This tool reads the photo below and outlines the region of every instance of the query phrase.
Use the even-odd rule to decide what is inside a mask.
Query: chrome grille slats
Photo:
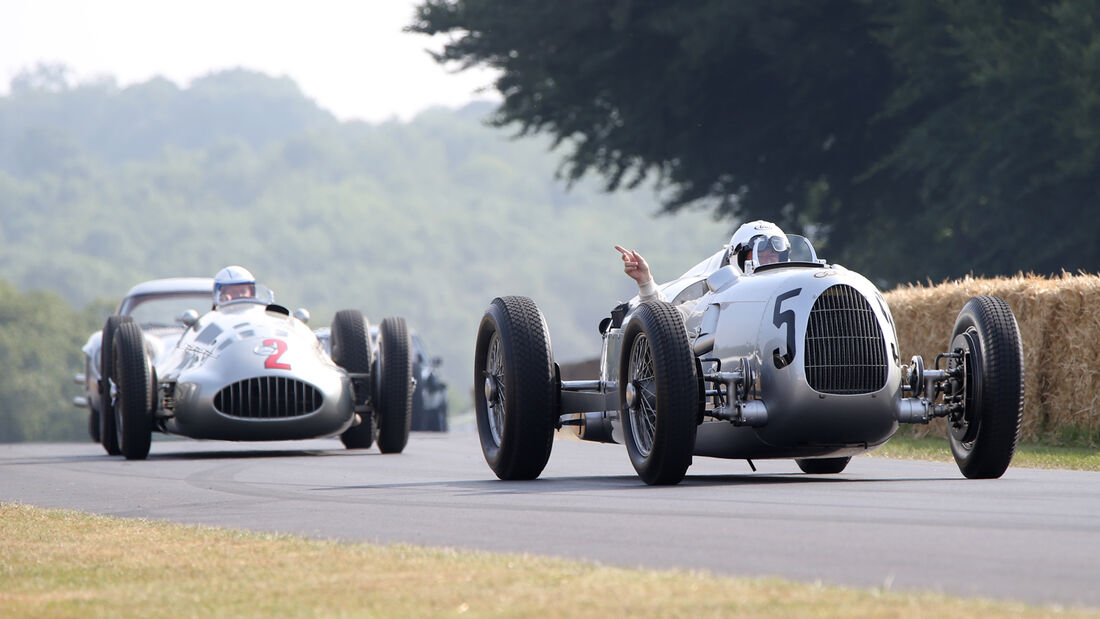
[[[217,411],[228,416],[247,419],[271,419],[295,417],[309,414],[321,408],[323,401],[322,393],[310,384],[292,378],[276,376],[265,376],[246,379],[228,385],[220,390],[214,397],[214,406]]]
[[[888,374],[887,357],[884,337],[877,318],[867,300],[857,290],[847,285],[839,284],[826,289],[817,300],[810,312],[805,341],[805,365],[807,380],[811,388],[822,393],[835,394],[862,394],[876,392],[885,385]]]

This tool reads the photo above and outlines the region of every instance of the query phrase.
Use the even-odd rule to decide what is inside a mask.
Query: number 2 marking
[[[263,346],[274,346],[277,351],[267,357],[264,366],[267,369],[272,369],[291,370],[291,365],[284,363],[280,363],[279,358],[287,351],[287,345],[284,341],[276,339],[268,339],[263,342]]]
[[[774,307],[773,323],[778,329],[786,325],[786,353],[781,355],[779,347],[773,350],[773,361],[776,368],[781,369],[787,366],[793,361],[795,354],[795,311],[790,309],[781,312],[781,306],[783,302],[800,294],[802,288],[798,288],[779,295],[776,299]]]

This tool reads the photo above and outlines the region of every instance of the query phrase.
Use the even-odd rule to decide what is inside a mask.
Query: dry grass
[[[126,520],[0,503],[0,615],[16,617],[167,616],[528,616],[551,617],[621,616],[866,617],[973,617],[1100,616],[1098,609],[1035,608],[1024,605],[877,590],[864,591],[770,580],[729,579],[699,572],[630,570],[552,559],[404,546],[347,544],[136,520]]]
[[[1012,468],[1021,468],[1100,471],[1100,451],[1090,448],[1046,445],[1034,443],[1022,443],[1017,446],[1011,465]],[[871,456],[901,459],[950,462],[953,458],[945,436],[924,436],[916,439],[907,433],[896,435],[880,448],[872,452]]]
[[[885,294],[896,324],[903,360],[920,353],[929,366],[937,353],[945,352],[954,320],[968,298],[980,295],[1003,297],[1015,314],[1021,331],[1025,366],[1025,411],[1021,438],[1057,444],[1066,443],[1096,447],[1100,442],[1100,275],[1064,274],[1060,277],[1046,278],[1030,274],[989,279],[966,278],[933,286],[911,285],[901,287]],[[941,420],[929,432],[942,435]]]

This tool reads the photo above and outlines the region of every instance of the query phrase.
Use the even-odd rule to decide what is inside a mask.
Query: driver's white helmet
[[[215,306],[240,298],[251,298],[256,296],[256,280],[252,273],[246,268],[234,265],[223,268],[215,275],[213,293]]]
[[[741,225],[732,236],[729,243],[727,259],[729,264],[735,264],[743,271],[745,267],[745,258],[752,249],[757,238],[776,237],[786,238],[786,234],[774,223],[762,220],[757,220]]]

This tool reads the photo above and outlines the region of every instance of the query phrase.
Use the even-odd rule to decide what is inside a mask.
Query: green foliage
[[[562,172],[572,180],[594,171],[613,189],[654,175],[665,187],[665,209],[700,205],[728,218],[767,218],[823,242],[830,256],[884,283],[964,275],[1100,268],[1100,220],[1088,213],[1099,197],[1097,151],[1100,147],[1100,0],[1006,3],[989,0],[948,1],[790,0],[761,3],[673,0],[560,1],[425,0],[409,30],[451,37],[436,59],[461,66],[486,65],[502,70],[496,86],[505,99],[493,118],[498,126],[517,126],[522,135],[543,133],[567,147]]]
[[[0,281],[0,365],[5,368],[0,374],[0,442],[16,442],[26,440],[60,440],[87,436],[87,417],[72,405],[72,398],[79,394],[79,388],[72,380],[75,373],[83,370],[83,355],[80,350],[89,334],[100,321],[97,304],[89,305],[84,312],[74,311],[69,303],[56,294],[39,291],[20,293],[8,284]]]
[[[648,257],[659,281],[674,278],[728,239],[731,229],[699,212],[652,219],[660,208],[650,188],[609,195],[585,181],[568,190],[554,179],[554,165],[545,140],[510,140],[482,123],[489,106],[430,111],[407,123],[333,123],[243,136],[214,121],[197,125],[190,145],[181,143],[172,129],[144,131],[146,156],[117,158],[119,145],[84,126],[118,115],[141,92],[154,88],[162,98],[141,113],[170,127],[194,89],[167,88],[157,80],[125,89],[105,90],[95,113],[76,113],[70,98],[82,99],[88,86],[25,89],[0,100],[0,126],[17,141],[48,131],[72,153],[70,166],[47,154],[32,166],[5,141],[0,141],[0,191],[0,277],[21,290],[50,289],[78,307],[105,296],[115,303],[137,282],[159,277],[210,276],[226,264],[244,264],[275,290],[280,304],[311,309],[314,327],[327,326],[338,309],[359,308],[376,324],[386,315],[404,315],[444,363],[441,369],[452,390],[468,398],[476,327],[493,296],[522,293],[533,297],[547,313],[558,359],[588,358],[598,353],[597,323],[616,303],[637,293],[612,246],[617,243],[636,247]],[[68,402],[71,374],[82,369],[78,348],[102,320],[81,323],[69,341],[49,341],[58,375],[34,374],[74,424],[83,418]],[[258,100],[248,90],[268,91],[247,75],[232,73],[207,79],[241,91],[238,100]],[[55,438],[35,428],[0,440]],[[65,322],[56,328],[73,329],[74,319],[44,314],[41,325]],[[12,414],[35,417],[43,405],[11,405]],[[33,121],[22,115],[24,98],[42,104]],[[75,426],[65,438],[83,439],[86,431]]]

